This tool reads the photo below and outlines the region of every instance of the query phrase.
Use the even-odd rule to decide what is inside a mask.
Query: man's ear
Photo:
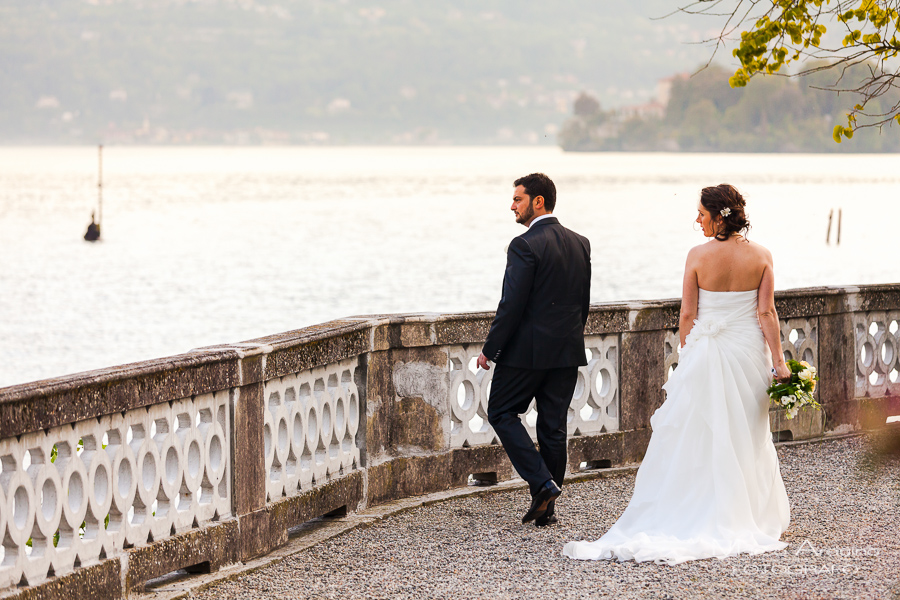
[[[543,196],[539,195],[534,197],[532,201],[533,210],[534,209],[540,210],[544,208],[544,200]]]

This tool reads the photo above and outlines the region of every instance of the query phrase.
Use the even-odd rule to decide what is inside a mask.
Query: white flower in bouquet
[[[805,361],[788,360],[787,365],[792,374],[790,380],[780,382],[774,379],[767,391],[774,404],[785,411],[785,418],[790,419],[795,418],[801,408],[809,406],[818,409],[822,409],[813,395],[815,391],[818,378],[816,369]]]
[[[817,369],[805,361],[800,361],[800,365],[804,368],[797,374],[801,381],[810,385],[811,387],[811,391],[815,391],[817,378]]]

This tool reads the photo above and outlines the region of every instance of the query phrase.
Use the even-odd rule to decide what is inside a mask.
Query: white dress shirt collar
[[[553,215],[549,213],[547,214],[536,217],[529,226],[529,229],[534,226],[534,224],[543,219],[545,219],[553,216]]]

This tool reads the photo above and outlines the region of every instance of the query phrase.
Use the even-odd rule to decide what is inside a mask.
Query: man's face
[[[511,209],[515,214],[516,218],[516,222],[528,226],[534,217],[534,211],[531,198],[525,191],[524,186],[520,185],[515,188]]]

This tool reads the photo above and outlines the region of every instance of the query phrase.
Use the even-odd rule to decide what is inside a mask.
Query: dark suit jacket
[[[583,332],[588,316],[591,273],[589,240],[559,224],[554,216],[539,221],[510,243],[501,299],[483,350],[486,357],[498,364],[521,368],[544,369],[587,365]]]

